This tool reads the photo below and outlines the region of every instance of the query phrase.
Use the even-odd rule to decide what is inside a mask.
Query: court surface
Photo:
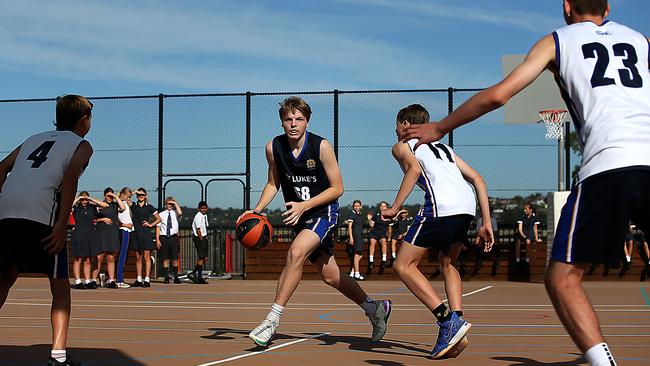
[[[431,314],[400,282],[384,281],[362,283],[362,287],[374,298],[391,298],[394,306],[387,334],[380,343],[369,343],[370,326],[362,311],[337,292],[319,281],[306,281],[301,284],[285,312],[276,336],[267,349],[255,346],[246,336],[268,313],[275,292],[275,281],[213,281],[208,285],[166,285],[154,283],[152,288],[73,290],[73,309],[67,350],[86,365],[299,365],[378,365],[387,366],[440,364],[453,365],[511,365],[516,366],[549,365],[557,366],[586,364],[565,332],[553,311],[542,284],[505,282],[466,282],[463,287],[465,316],[474,325],[469,333],[470,345],[458,359],[432,360],[426,358],[436,338],[437,330]],[[650,285],[643,283],[590,282],[585,284],[600,317],[605,335],[620,365],[650,365]],[[49,287],[46,279],[20,278],[0,313],[0,365],[43,365],[49,353],[50,335],[49,315],[50,303]],[[444,294],[441,281],[432,283],[439,294]]]

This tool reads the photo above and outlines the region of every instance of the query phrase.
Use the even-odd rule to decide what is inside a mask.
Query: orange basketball
[[[269,244],[273,233],[273,228],[266,216],[251,212],[245,215],[236,223],[236,236],[238,241],[245,247],[253,250],[260,249]]]

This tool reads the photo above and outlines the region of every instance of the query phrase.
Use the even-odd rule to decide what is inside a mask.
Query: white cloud
[[[77,80],[113,80],[203,90],[237,91],[251,89],[259,90],[353,88],[382,85],[387,87],[446,86],[452,79],[462,80],[462,73],[454,66],[415,55],[403,58],[406,51],[385,41],[337,30],[333,19],[324,18],[321,22],[302,22],[299,14],[258,7],[228,7],[226,3],[208,3],[204,9],[196,6],[206,3],[193,2],[71,1],[46,2],[23,0],[5,5],[0,13],[0,67],[7,70],[19,68],[28,72]]]
[[[345,3],[351,3],[378,6],[408,13],[414,16],[432,19],[439,18],[449,18],[464,21],[481,23],[519,29],[536,33],[541,29],[552,29],[562,25],[560,2],[558,2],[558,16],[550,16],[533,12],[510,10],[506,10],[492,6],[493,2],[474,2],[473,6],[454,5],[446,4],[440,1],[433,3],[429,1],[415,1],[403,0],[399,1],[383,0],[336,0]]]

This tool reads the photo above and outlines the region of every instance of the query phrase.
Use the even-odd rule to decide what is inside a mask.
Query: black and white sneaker
[[[55,359],[51,357],[49,358],[48,362],[48,366],[81,366],[81,363],[72,359],[70,356],[66,356],[66,361],[60,362]]]

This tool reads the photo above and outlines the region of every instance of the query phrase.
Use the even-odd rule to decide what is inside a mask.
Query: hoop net
[[[545,139],[561,139],[563,135],[564,126],[564,122],[567,114],[567,110],[546,110],[539,112],[539,116],[543,121],[546,127],[546,131]]]

